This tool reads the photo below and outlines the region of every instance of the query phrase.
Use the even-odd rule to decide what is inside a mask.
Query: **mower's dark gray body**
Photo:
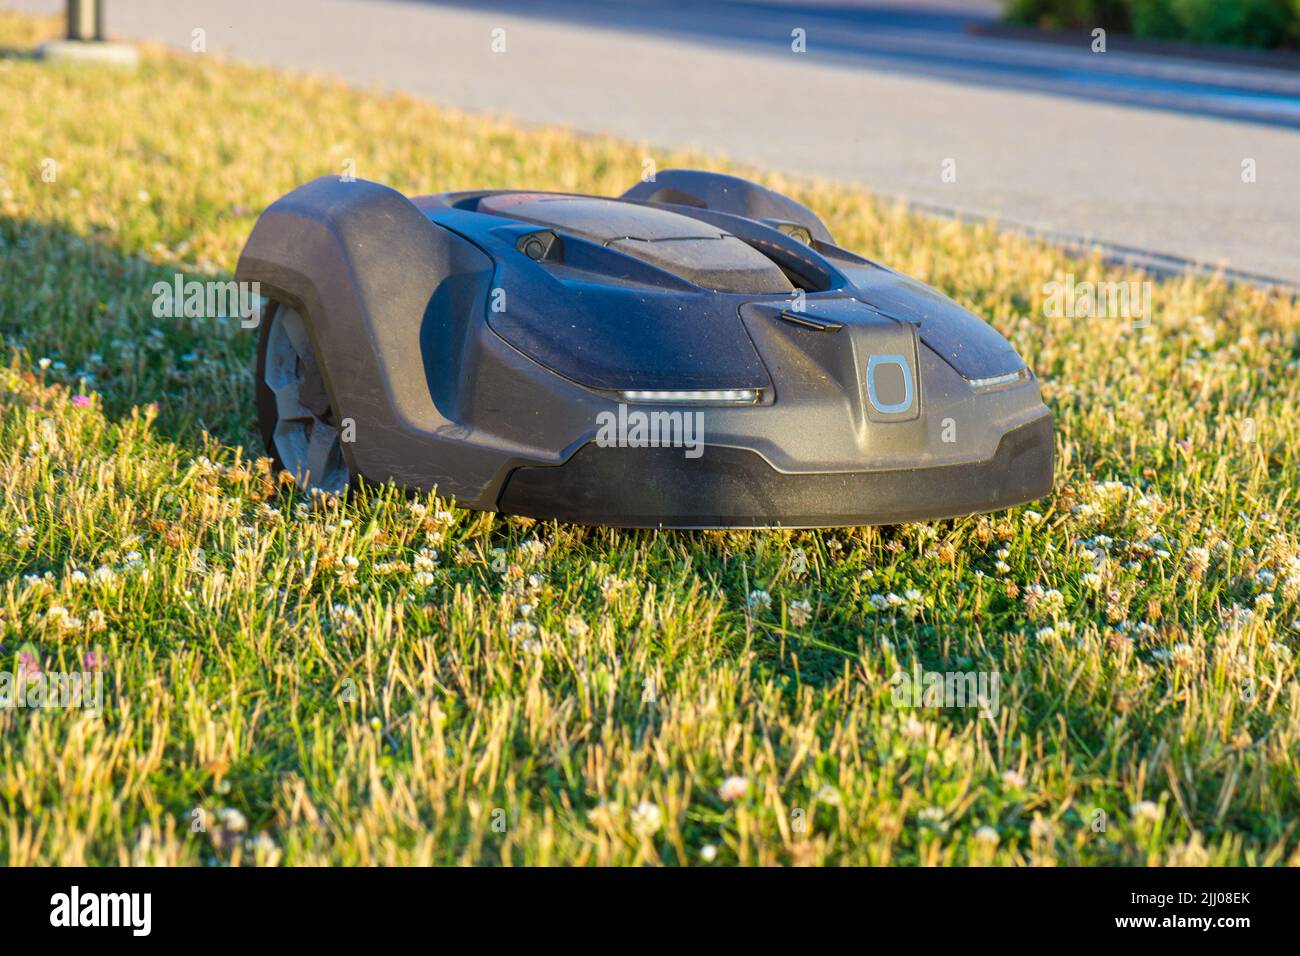
[[[299,311],[311,337],[326,397],[316,402],[335,425],[350,419],[355,435],[341,447],[351,476],[453,494],[461,506],[584,523],[650,527],[823,526],[893,523],[1000,509],[1045,495],[1052,484],[1052,424],[1035,379],[1006,340],[984,321],[928,287],[835,246],[827,229],[804,205],[744,180],[703,172],[667,171],[616,199],[516,192],[454,193],[409,199],[382,184],[322,178],[291,192],[262,214],[239,261],[237,279],[259,282],[263,296]],[[632,412],[701,415],[703,447],[642,447],[635,439],[598,442],[602,425]]]

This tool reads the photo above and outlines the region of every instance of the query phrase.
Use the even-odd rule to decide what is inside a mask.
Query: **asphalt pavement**
[[[764,167],[849,181],[945,214],[993,218],[1068,242],[1096,242],[1176,268],[1203,263],[1300,285],[1300,70],[1147,54],[1109,45],[1106,53],[1092,52],[1091,43],[1037,43],[974,32],[995,22],[996,7],[985,1],[748,0],[744,2],[500,0],[457,3],[399,0],[108,0],[108,31],[121,37],[157,40],[189,52],[194,28],[205,29],[208,49],[234,59],[333,74],[353,83],[407,91],[451,106],[610,133],[658,145],[699,147]],[[0,0],[1,7],[57,12],[60,0]]]

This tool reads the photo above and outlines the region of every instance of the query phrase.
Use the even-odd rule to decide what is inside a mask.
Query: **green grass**
[[[227,278],[259,210],[296,184],[355,161],[357,174],[412,193],[482,185],[620,192],[641,175],[642,159],[734,169],[727,161],[481,118],[320,81],[150,50],[137,74],[53,68],[20,55],[0,59],[0,329],[9,358],[0,372],[0,667],[14,669],[24,649],[48,671],[80,669],[87,653],[101,652],[108,695],[104,711],[0,709],[0,860],[9,864],[140,863],[1284,864],[1300,862],[1300,694],[1297,690],[1300,309],[1287,297],[1197,277],[1155,284],[1153,325],[1044,317],[1043,284],[1072,271],[1078,281],[1136,277],[994,229],[928,220],[849,188],[753,173],[822,211],[842,243],[928,281],[989,318],[1037,368],[1059,429],[1057,493],[1030,508],[954,522],[833,532],[635,533],[501,519],[382,489],[348,502],[310,501],[276,485],[255,441],[251,389],[252,334],[226,322],[153,319],[149,287],[174,273]],[[998,671],[999,714],[894,706],[890,676],[913,669]],[[0,48],[22,51],[54,22],[0,14]],[[871,597],[913,591],[904,605],[877,610]]]

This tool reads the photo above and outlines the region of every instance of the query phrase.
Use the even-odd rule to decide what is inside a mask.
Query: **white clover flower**
[[[1046,589],[1036,584],[1026,588],[1025,595],[1025,601],[1031,617],[1035,618],[1048,617],[1058,618],[1064,609],[1064,596],[1058,589]]]
[[[546,545],[542,542],[536,539],[527,539],[519,545],[519,551],[527,558],[534,560],[540,559],[546,553]]]
[[[946,832],[948,828],[944,812],[941,807],[929,806],[921,809],[918,813],[918,820],[924,826],[940,832]]]
[[[711,863],[717,858],[717,847],[712,844],[704,844],[700,850],[700,859],[706,863]]]
[[[1223,616],[1223,620],[1224,626],[1230,629],[1240,627],[1244,625],[1254,617],[1253,610],[1234,603]]]
[[[537,630],[536,626],[530,622],[525,620],[519,620],[512,623],[509,630],[510,637],[514,640],[526,639],[532,637],[536,634]]]
[[[974,832],[974,839],[980,844],[989,847],[996,846],[1000,841],[1000,837],[996,829],[988,825],[982,825]]]
[[[436,581],[435,575],[429,571],[418,571],[412,577],[412,581],[415,586],[425,588],[432,587]]]
[[[889,606],[889,602],[887,598],[879,593],[875,593],[870,596],[869,601],[872,607],[878,610],[884,610]]]
[[[361,618],[357,612],[352,608],[346,605],[339,603],[332,605],[331,614],[334,623],[339,626],[348,627],[353,627],[361,624]]]
[[[750,592],[747,601],[747,607],[751,609],[760,610],[765,610],[770,607],[772,600],[770,593],[765,590],[759,589],[755,589]]]
[[[829,805],[839,805],[842,799],[840,791],[832,785],[827,784],[820,787],[815,795],[815,801]]]
[[[15,538],[15,542],[17,546],[24,549],[31,546],[35,540],[35,532],[32,526],[24,524],[19,526],[16,530]]]
[[[796,627],[802,627],[811,619],[811,604],[806,600],[796,600],[790,602],[788,610],[789,619],[791,624]]]
[[[1004,786],[1015,789],[1023,789],[1027,782],[1024,776],[1017,771],[1013,770],[1007,770],[1001,776],[1001,780]]]
[[[1100,574],[1093,572],[1089,572],[1084,575],[1082,579],[1083,584],[1090,590],[1099,591],[1103,584],[1103,580]]]
[[[745,796],[749,789],[750,783],[746,777],[733,775],[726,778],[718,789],[718,795],[723,801],[732,802]]]
[[[915,589],[907,589],[904,594],[904,603],[903,607],[904,613],[909,619],[914,619],[920,615],[924,609],[923,597],[920,591]]]
[[[238,809],[226,807],[219,811],[218,818],[223,829],[235,832],[243,832],[247,827],[247,821],[243,814]]]
[[[617,599],[619,594],[629,583],[614,575],[605,575],[602,579],[600,586],[603,598],[608,603],[612,603]]]
[[[648,837],[657,832],[662,827],[662,812],[656,804],[644,800],[636,806],[632,812],[631,821],[633,831],[639,836]]]
[[[266,857],[278,853],[278,847],[268,833],[261,831],[256,836],[245,840],[244,849],[255,857]]]
[[[1300,572],[1288,574],[1283,580],[1280,592],[1283,600],[1289,602],[1300,598]]]
[[[800,576],[807,573],[808,567],[807,555],[803,548],[795,548],[791,553],[789,566],[791,574],[796,576]]]
[[[1135,820],[1142,822],[1155,822],[1159,816],[1159,808],[1157,804],[1148,800],[1143,800],[1132,805],[1131,809],[1131,813]]]
[[[579,616],[575,614],[569,614],[566,619],[566,628],[569,635],[574,638],[580,638],[586,635],[589,630],[587,623]]]

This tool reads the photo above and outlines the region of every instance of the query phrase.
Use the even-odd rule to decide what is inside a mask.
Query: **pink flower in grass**
[[[78,394],[73,396],[71,400],[72,404],[77,407],[89,407],[92,403],[90,396]]]
[[[42,672],[39,659],[31,650],[23,649],[18,653],[17,668],[19,673],[31,678],[35,678],[40,677]]]

